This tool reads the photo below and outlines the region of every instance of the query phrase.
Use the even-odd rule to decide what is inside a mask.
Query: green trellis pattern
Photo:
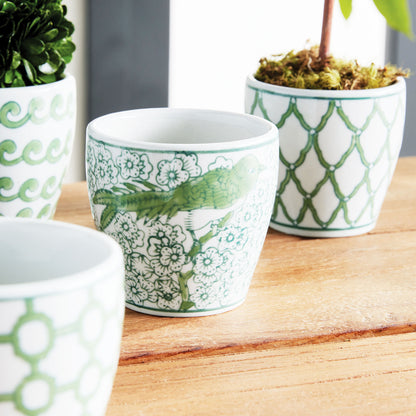
[[[392,97],[383,97],[372,99],[361,99],[372,103],[365,108],[371,108],[361,125],[355,125],[344,109],[346,99],[328,99],[326,107],[321,104],[322,112],[315,125],[308,123],[299,105],[299,100],[305,101],[308,97],[291,97],[249,87],[246,111],[274,122],[279,129],[281,142],[279,183],[272,218],[272,224],[281,225],[285,227],[309,230],[337,231],[365,227],[376,221],[382,200],[389,184],[396,164],[402,138],[397,136],[397,126],[401,137],[404,121],[405,104],[403,95],[392,98],[396,100],[393,117],[383,111],[382,102]],[[321,142],[327,126],[335,117],[344,134],[349,135],[349,143],[344,153],[339,156],[337,161],[328,161],[325,150]],[[378,139],[377,154],[369,157],[366,151],[366,133],[375,123],[382,124],[384,130]],[[315,169],[322,174],[311,189],[305,186],[305,178],[301,172],[306,160],[312,153],[315,161]],[[352,176],[350,172],[340,170],[354,157],[359,161],[361,173],[352,186],[343,187],[343,176]],[[306,139],[297,150],[297,158],[290,160],[286,155],[286,151],[292,144],[293,134],[304,135]],[[319,206],[327,204],[329,184],[332,189],[330,199],[331,213],[323,218]],[[287,192],[290,185],[292,194],[296,189],[297,209],[288,209],[293,202]],[[365,194],[365,200],[358,208],[354,199],[359,194]],[[289,121],[298,125],[298,133],[294,133],[293,127],[285,131]],[[377,173],[376,181],[374,172],[388,161],[388,166],[381,174]],[[280,111],[271,108],[273,100],[279,100]],[[325,196],[319,195],[325,186]],[[353,208],[351,201],[355,203]]]
[[[3,321],[0,328],[5,328],[6,322],[10,330],[6,333],[0,331],[0,373],[2,377],[0,384],[0,415],[11,414],[25,416],[60,415],[82,416],[95,415],[104,415],[116,368],[124,309],[123,303],[119,301],[108,302],[116,297],[123,298],[123,289],[119,280],[112,277],[94,285],[88,290],[78,290],[64,294],[50,295],[34,299],[28,298],[20,300],[0,301],[0,309]],[[66,306],[65,318],[57,317]]]

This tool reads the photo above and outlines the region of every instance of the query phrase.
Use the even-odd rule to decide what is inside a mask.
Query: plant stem
[[[319,54],[322,64],[324,64],[329,54],[330,40],[332,21],[333,12],[334,0],[325,0],[323,17],[321,38]]]

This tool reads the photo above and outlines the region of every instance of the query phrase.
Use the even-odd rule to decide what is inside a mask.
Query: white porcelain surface
[[[377,89],[346,91],[328,91],[306,90],[275,86],[258,81],[249,75],[246,86],[245,112],[266,118],[278,126],[280,137],[280,152],[279,181],[274,210],[272,216],[271,227],[289,234],[317,237],[338,237],[362,234],[374,228],[396,165],[402,143],[406,102],[406,91],[404,78],[391,86]]]
[[[118,362],[124,312],[123,269],[123,257],[119,246],[105,235],[86,228],[57,222],[12,218],[0,218],[0,414],[9,416],[26,415],[49,416],[104,416]]]
[[[97,227],[116,239],[124,250],[126,270],[126,295],[127,307],[144,313],[166,316],[200,316],[224,312],[238,306],[244,301],[268,228],[277,180],[278,148],[278,132],[274,125],[259,118],[247,115],[204,110],[160,109],[145,109],[107,115],[92,122],[87,128],[87,179],[92,212]]]
[[[0,215],[14,217],[29,217],[47,219],[53,217],[61,189],[62,182],[68,165],[72,149],[76,115],[76,84],[73,76],[67,75],[63,80],[48,84],[36,86],[0,89]]]

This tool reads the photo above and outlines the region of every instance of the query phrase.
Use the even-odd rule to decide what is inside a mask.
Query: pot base
[[[316,229],[288,226],[286,226],[272,222],[270,224],[270,228],[286,234],[301,236],[306,237],[323,238],[344,237],[355,236],[359,235],[364,234],[370,231],[374,228],[376,224],[375,222],[365,226],[356,228],[327,230],[323,229]]]
[[[240,301],[232,305],[222,308],[215,309],[209,310],[201,310],[182,312],[157,310],[153,309],[145,308],[138,307],[129,303],[125,303],[126,308],[130,309],[134,311],[149,315],[165,317],[200,317],[220,314],[234,309],[241,305],[245,300],[245,298]]]

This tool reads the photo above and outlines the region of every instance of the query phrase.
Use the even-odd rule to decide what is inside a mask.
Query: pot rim
[[[136,109],[106,114],[91,121],[87,127],[87,138],[117,147],[148,151],[192,151],[199,152],[238,151],[260,146],[278,139],[277,127],[269,121],[259,117],[243,113],[203,109],[162,107],[164,108],[150,108]],[[140,118],[151,125],[158,125],[160,120],[165,120],[167,125],[180,121],[187,123],[192,121],[214,125],[217,124],[219,129],[226,124],[232,129],[238,127],[235,138],[224,138],[220,139],[215,135],[198,139],[198,134],[194,137],[181,140],[165,137],[151,139],[153,133],[147,133],[149,138],[145,139],[133,138],[126,138],[121,134],[114,134],[106,132],[105,123],[114,119],[119,121],[124,119],[127,123],[128,119],[138,122]],[[242,123],[245,123],[245,137],[239,137],[237,131],[243,131]]]
[[[361,90],[321,90],[301,89],[270,84],[260,81],[254,78],[254,74],[247,75],[246,86],[249,88],[266,92],[275,95],[311,99],[336,99],[351,100],[370,99],[395,95],[406,90],[406,85],[404,77],[399,77],[396,83],[385,87]]]
[[[71,245],[73,249],[72,258],[78,254],[88,256],[85,252],[81,253],[82,248],[78,248],[77,241],[83,241],[91,245],[96,251],[94,260],[90,260],[85,268],[80,268],[47,278],[15,283],[6,282],[0,285],[0,301],[13,299],[32,298],[37,296],[54,295],[88,287],[95,282],[110,278],[119,277],[124,269],[123,258],[120,246],[110,237],[103,233],[83,226],[52,220],[43,221],[34,219],[7,217],[0,217],[0,230],[4,227],[9,229],[8,233],[16,232],[19,228],[24,229],[27,236],[32,235],[40,236],[32,241],[34,245],[37,241],[40,245],[50,234],[51,228],[55,229],[56,236],[72,239]],[[49,261],[54,262],[53,257]]]
[[[70,73],[64,73],[64,78],[60,79],[60,80],[49,83],[44,84],[34,85],[15,87],[8,87],[0,88],[0,94],[6,94],[10,95],[12,91],[19,91],[19,92],[24,90],[29,91],[27,92],[36,90],[37,93],[45,92],[50,89],[55,88],[62,86],[67,83],[71,83],[75,81],[75,77]]]

